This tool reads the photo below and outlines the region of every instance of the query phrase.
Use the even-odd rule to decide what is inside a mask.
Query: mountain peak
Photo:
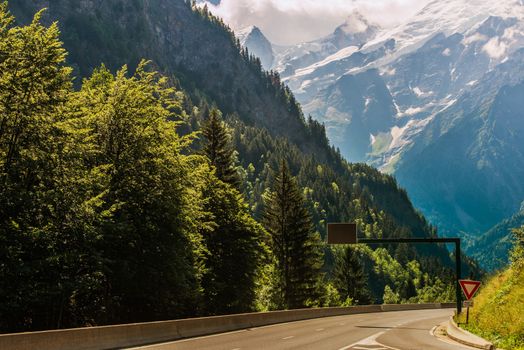
[[[258,27],[254,25],[252,25],[245,28],[236,31],[236,35],[240,42],[242,46],[247,47],[250,52],[256,56],[260,58],[263,68],[268,69],[272,66],[274,58],[273,50],[271,42],[269,41]]]
[[[372,25],[369,22],[358,10],[353,10],[348,16],[343,24],[336,28],[340,30],[347,34],[353,34],[366,32]]]

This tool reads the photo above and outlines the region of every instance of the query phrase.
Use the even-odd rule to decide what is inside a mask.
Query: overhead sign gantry
[[[380,244],[403,243],[415,243],[419,244],[426,243],[451,243],[455,244],[456,272],[456,293],[457,311],[459,315],[462,311],[461,292],[460,293],[461,287],[459,281],[461,278],[461,261],[460,238],[379,238],[374,239],[370,238],[360,238],[357,234],[357,227],[355,223],[327,223],[327,232],[328,244],[355,244],[359,243],[368,244]]]

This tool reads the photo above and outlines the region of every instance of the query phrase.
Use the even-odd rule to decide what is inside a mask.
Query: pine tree
[[[310,213],[307,211],[304,199],[295,180],[291,175],[286,164],[283,161],[276,177],[271,190],[266,197],[264,220],[264,224],[271,237],[271,247],[275,257],[279,278],[276,282],[277,295],[276,306],[282,308],[301,308],[313,303],[319,298],[318,283],[321,276],[320,270],[323,260],[323,255],[321,250],[319,233],[315,232]]]
[[[367,277],[361,264],[357,252],[349,246],[347,246],[337,252],[335,259],[335,264],[333,276],[334,284],[335,287],[338,291],[342,301],[346,301],[350,298],[354,304],[368,304],[371,300],[367,285]]]
[[[209,174],[203,194],[207,200],[204,209],[211,214],[210,224],[213,229],[203,233],[204,241],[207,249],[206,270],[203,279],[204,299],[205,303],[204,308],[206,314],[222,314],[255,311],[256,289],[260,271],[263,266],[263,260],[266,254],[266,247],[264,243],[266,234],[261,226],[251,216],[242,196],[237,189]]]
[[[203,233],[204,239],[208,253],[206,261],[206,272],[203,277],[204,296],[205,302],[204,309],[206,314],[220,314],[253,311],[255,307],[256,284],[265,249],[263,243],[264,230],[250,215],[249,211],[239,190],[240,179],[235,166],[235,153],[228,130],[221,118],[220,113],[216,108],[208,109],[207,105],[203,103],[202,107],[207,116],[203,129],[203,150],[215,172],[216,176],[209,174],[206,180],[207,185],[204,190],[204,197],[208,199],[204,208],[211,216],[212,231]]]
[[[232,185],[238,189],[240,185],[240,179],[236,167],[236,156],[231,141],[231,137],[221,117],[220,111],[212,107],[202,129],[202,133],[205,139],[203,151],[215,168],[217,177],[221,180]]]

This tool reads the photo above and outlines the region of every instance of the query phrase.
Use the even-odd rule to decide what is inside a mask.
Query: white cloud
[[[490,58],[496,59],[500,58],[505,54],[507,47],[505,42],[499,39],[499,37],[493,37],[483,46],[483,50],[487,53]]]
[[[221,17],[234,29],[239,29],[252,25],[259,26],[272,42],[279,44],[294,44],[300,42],[313,40],[330,33],[339,25],[343,23],[345,19],[353,10],[357,9],[372,22],[388,27],[394,26],[417,12],[426,4],[428,0],[297,0],[222,0],[220,4],[216,6],[210,3],[206,3],[210,10],[215,14]]]

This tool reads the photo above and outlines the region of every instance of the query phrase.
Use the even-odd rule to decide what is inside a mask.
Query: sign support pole
[[[461,278],[461,244],[460,239],[456,238],[454,242],[455,244],[455,251],[456,273],[456,289],[457,311],[457,315],[461,314],[462,310],[462,295],[460,289],[461,289],[459,281]]]

